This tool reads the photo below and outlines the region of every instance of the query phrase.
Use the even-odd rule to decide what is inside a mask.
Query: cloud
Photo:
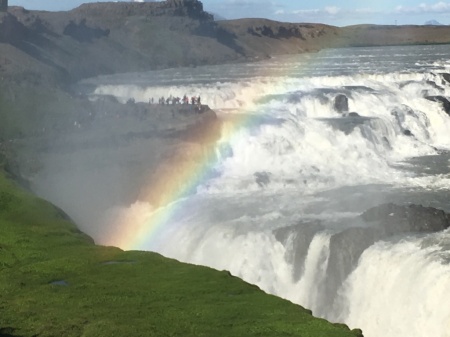
[[[429,4],[423,3],[417,6],[397,6],[394,11],[394,13],[403,14],[416,14],[439,13],[450,13],[450,2],[441,2],[443,1],[432,4]]]
[[[279,9],[272,12],[272,14],[276,20],[281,20],[293,22],[308,22],[325,23],[342,26],[351,24],[374,23],[386,19],[386,13],[369,7],[361,8],[353,8],[351,9],[334,6],[325,6],[327,7],[308,9],[293,9],[295,10]]]
[[[335,6],[328,6],[330,7],[325,7],[324,10],[327,14],[332,15],[336,15],[340,12],[340,8],[339,8]]]
[[[298,19],[307,18],[331,17],[336,16],[341,13],[343,12],[341,8],[334,6],[326,6],[328,7],[313,9],[302,9],[287,11],[282,9],[280,10],[275,11],[274,15],[295,15]]]
[[[205,8],[209,11],[215,12],[229,19],[242,18],[248,17],[252,18],[257,17],[264,17],[268,18],[272,16],[275,12],[279,13],[276,15],[282,15],[283,7],[279,5],[276,1],[266,0],[224,0],[219,2],[212,2]]]
[[[227,1],[223,1],[221,5],[224,7],[230,6],[235,7],[253,7],[270,6],[274,6],[275,4],[274,2],[268,1],[248,0],[225,0]]]

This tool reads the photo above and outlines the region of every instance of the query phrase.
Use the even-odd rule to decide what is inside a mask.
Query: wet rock
[[[267,186],[270,182],[270,173],[266,172],[257,172],[255,173],[254,174],[256,183],[261,187],[263,187]]]
[[[324,228],[320,221],[313,221],[309,222],[304,222],[291,226],[277,229],[273,232],[278,241],[280,241],[283,245],[292,247],[294,249],[287,249],[285,259],[294,266],[293,273],[293,277],[294,281],[298,281],[303,274],[304,270],[305,259],[308,252],[309,246],[316,233],[323,230]]]
[[[419,205],[400,206],[390,203],[372,208],[364,212],[361,217],[365,222],[377,224],[384,231],[386,235],[392,235],[405,232],[434,232],[441,231],[450,227],[450,215],[441,210],[431,207],[426,207]]]
[[[437,84],[435,81],[427,80],[429,81],[426,81],[427,84],[434,88],[443,93],[444,91],[445,93],[445,89]]]
[[[343,88],[348,90],[367,93],[375,92],[375,89],[365,86],[359,85],[356,85],[352,86],[344,86]]]
[[[365,250],[376,242],[393,236],[401,233],[422,232],[435,232],[447,229],[450,225],[450,215],[441,210],[430,207],[426,207],[419,205],[412,205],[402,206],[390,203],[371,208],[358,217],[348,222],[354,227],[345,230],[332,236],[330,240],[330,255],[327,270],[327,277],[325,285],[326,296],[329,298],[334,298],[339,288],[356,266],[361,255]]]
[[[340,94],[336,96],[334,102],[334,109],[339,113],[349,112],[348,101],[348,97],[342,94]]]
[[[414,136],[412,132],[410,130],[406,129],[403,131],[403,133],[404,135],[409,137],[413,137]]]
[[[369,209],[357,217],[338,221],[343,223],[339,226],[351,227],[330,236],[329,256],[326,268],[326,277],[321,285],[323,292],[319,307],[329,307],[336,298],[338,290],[351,272],[355,269],[363,252],[377,241],[384,240],[402,233],[419,233],[440,231],[450,227],[450,215],[441,210],[430,207],[426,207],[419,205],[407,205],[403,206],[387,203]],[[286,260],[294,266],[293,279],[297,281],[302,277],[305,269],[305,260],[308,254],[310,245],[315,235],[328,227],[322,222],[309,222],[275,230],[274,235],[286,248]]]
[[[344,118],[339,117],[337,118],[325,118],[317,119],[330,125],[335,129],[343,132],[347,135],[353,132],[356,127],[360,127],[366,124],[370,129],[370,122],[375,119],[373,118],[360,116],[359,114],[355,113],[348,114],[343,114]]]
[[[442,73],[440,74],[443,80],[443,82],[446,81],[444,82],[450,83],[450,74],[448,73]]]
[[[350,117],[361,117],[358,113],[354,112],[351,112],[347,115]]]
[[[383,238],[383,233],[375,228],[354,227],[345,230],[332,236],[330,240],[330,252],[327,270],[327,278],[325,281],[325,292],[327,298],[335,298],[337,292],[340,287],[348,276],[358,264],[358,261],[362,253],[375,242]]]
[[[450,117],[450,102],[446,97],[442,96],[426,96],[425,99],[436,102],[438,102],[442,103],[442,106],[447,115],[449,115]]]

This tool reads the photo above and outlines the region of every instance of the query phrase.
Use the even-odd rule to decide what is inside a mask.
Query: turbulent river
[[[450,232],[397,235],[367,244],[367,238],[350,233],[344,244],[335,244],[335,238],[356,223],[351,220],[369,208],[388,202],[429,206],[449,211],[450,167],[450,103],[446,99],[450,94],[450,46],[428,46],[334,49],[306,55],[277,57],[260,62],[168,70],[101,77],[87,81],[95,95],[113,95],[124,103],[132,98],[136,102],[158,101],[160,97],[201,96],[202,103],[207,104],[224,120],[223,135],[216,145],[208,172],[195,182],[193,193],[171,201],[170,207],[178,209],[159,229],[136,241],[127,242],[123,248],[151,250],[179,260],[226,270],[266,291],[311,309],[315,315],[362,329],[366,337],[399,337],[450,336]],[[123,206],[129,221],[142,222],[154,211],[150,205],[142,202]],[[355,259],[338,258],[345,252],[357,250],[363,247]],[[99,232],[94,239],[107,243]]]

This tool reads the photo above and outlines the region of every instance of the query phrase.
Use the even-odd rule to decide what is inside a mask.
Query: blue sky
[[[380,24],[423,24],[430,20],[436,20],[443,24],[450,24],[450,2],[442,1],[410,0],[307,0],[300,1],[290,0],[202,0],[205,10],[218,14],[227,19],[232,19],[246,17],[262,17],[279,21],[296,22],[318,22],[340,26],[365,23]],[[98,2],[91,0],[9,0],[9,4],[21,6],[29,9],[58,10],[69,10],[85,2]]]

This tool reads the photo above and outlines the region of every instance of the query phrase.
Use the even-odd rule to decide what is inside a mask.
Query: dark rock
[[[73,21],[69,21],[71,22],[65,27],[63,34],[70,36],[76,40],[80,42],[91,42],[95,39],[108,36],[110,32],[109,29],[104,29],[88,27],[86,23],[86,19],[82,19],[78,24]]]
[[[290,244],[294,249],[288,250],[289,254],[285,256],[286,260],[294,266],[293,273],[293,279],[298,282],[304,271],[305,258],[308,252],[309,246],[316,233],[323,230],[324,228],[320,221],[314,221],[310,222],[304,222],[296,225],[277,229],[273,232],[278,241],[285,245]]]
[[[356,127],[360,127],[364,125],[369,123],[374,118],[365,117],[361,116],[356,113],[351,113],[352,115],[346,113],[344,118],[339,117],[337,118],[322,118],[317,120],[322,121],[330,125],[335,129],[343,132],[347,135],[353,132]]]
[[[429,80],[427,81],[426,82],[426,83],[436,89],[441,92],[443,92],[446,90],[443,87],[439,86],[436,82]]]
[[[350,111],[349,110],[348,103],[348,97],[342,94],[340,94],[336,96],[334,102],[334,108],[337,112],[341,113]]]
[[[263,187],[267,186],[270,182],[270,173],[266,172],[257,172],[255,173],[254,174],[256,183],[261,187]]]
[[[330,255],[327,270],[327,277],[325,290],[327,298],[334,298],[340,286],[357,265],[359,258],[363,252],[377,241],[385,239],[402,233],[421,232],[434,232],[446,229],[450,226],[450,215],[441,210],[430,207],[425,207],[418,205],[401,206],[390,203],[374,207],[364,212],[361,216],[349,221],[354,227],[345,230],[332,236],[330,240]]]
[[[413,133],[411,131],[407,129],[406,128],[403,132],[404,135],[410,137],[414,137]]]
[[[339,288],[347,277],[357,265],[361,254],[369,247],[377,241],[383,238],[382,232],[375,228],[354,227],[345,230],[332,236],[330,240],[330,252],[327,270],[327,278],[325,282],[325,290],[327,298],[334,298]]]
[[[450,102],[446,97],[442,96],[426,96],[425,99],[436,102],[441,102],[444,109],[444,110],[447,114],[448,115],[450,116]]]
[[[441,210],[431,207],[426,207],[419,205],[400,206],[390,203],[372,208],[364,212],[361,216],[363,220],[369,223],[375,223],[384,230],[387,235],[392,235],[407,232],[434,232],[441,231],[450,227],[450,215]]]
[[[8,0],[0,0],[0,12],[6,12],[8,8]]]
[[[8,13],[4,14],[0,18],[0,42],[10,43],[16,45],[20,41],[24,39],[29,33],[28,29],[20,22],[18,21],[16,17]]]
[[[443,81],[448,82],[446,83],[450,84],[450,74],[448,73],[443,73],[439,74],[442,76]]]
[[[351,112],[347,115],[350,117],[361,117],[358,113],[354,112]]]
[[[113,16],[117,17],[130,16],[183,16],[202,21],[214,21],[212,15],[204,11],[202,2],[195,0],[166,0],[168,1],[145,2],[122,2],[114,3],[108,2],[86,3],[71,11],[82,16],[91,15],[93,14],[97,16]]]
[[[269,26],[271,25],[264,25],[258,26],[248,27],[247,32],[248,33],[254,36],[261,37],[263,36],[276,39],[280,39],[281,38],[286,39],[293,38],[304,39],[304,38],[301,32],[300,27],[289,26],[277,25]]]
[[[413,205],[401,206],[389,203],[377,206],[369,209],[359,216],[352,219],[342,220],[342,226],[351,226],[346,229],[331,236],[329,246],[329,255],[324,284],[323,305],[328,307],[335,298],[338,290],[348,276],[356,267],[363,252],[377,241],[386,239],[402,233],[417,233],[441,231],[450,227],[450,215],[441,210],[430,207],[424,207],[420,205]],[[278,241],[287,247],[286,260],[293,265],[293,279],[297,281],[303,276],[305,262],[311,242],[316,234],[324,230],[325,226],[320,222],[309,222],[275,230],[274,234]]]
[[[426,84],[436,89],[441,92],[443,92],[445,91],[443,87],[440,86],[435,82],[427,79]],[[402,89],[407,86],[413,84],[422,85],[422,82],[420,81],[416,81],[410,80],[412,81],[407,81],[400,83],[399,88]]]
[[[359,85],[355,85],[353,86],[343,86],[343,88],[348,90],[360,92],[366,92],[368,93],[375,92],[375,89],[365,86]]]

